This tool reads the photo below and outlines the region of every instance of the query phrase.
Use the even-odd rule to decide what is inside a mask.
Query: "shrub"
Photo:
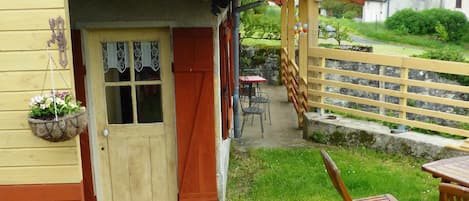
[[[422,14],[411,9],[404,9],[397,12],[392,16],[388,18],[385,22],[385,24],[388,29],[396,30],[402,32],[413,34],[424,34],[428,33],[428,27],[430,23],[429,19],[426,19]],[[432,26],[430,29],[434,29]]]
[[[344,18],[351,19],[355,18],[359,16],[359,13],[355,11],[348,11],[344,13],[343,16]]]
[[[453,48],[445,48],[443,49],[426,51],[425,53],[418,55],[412,55],[415,57],[430,59],[441,60],[447,61],[464,62],[465,60],[464,56],[461,50]]]
[[[445,42],[449,40],[449,36],[447,31],[445,27],[440,23],[438,22],[435,28],[436,33],[437,37],[437,39],[442,41]]]
[[[460,41],[469,29],[469,23],[465,15],[458,11],[453,11],[445,9],[438,9],[431,9],[418,12],[411,9],[405,9],[397,12],[386,20],[385,24],[388,29],[395,30],[401,32],[413,34],[438,34],[441,40],[446,41]]]
[[[425,19],[427,19],[431,24],[433,28],[428,30],[428,33],[437,33],[436,29],[439,23],[445,28],[448,34],[448,41],[458,41],[462,39],[462,38],[468,30],[469,24],[466,16],[462,12],[436,8],[437,9],[431,9],[422,11],[421,13]]]

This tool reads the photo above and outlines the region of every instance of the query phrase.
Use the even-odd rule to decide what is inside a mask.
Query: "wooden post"
[[[288,61],[294,60],[295,62],[295,40],[294,36],[295,12],[295,1],[293,0],[288,0],[287,5],[288,13],[287,34],[288,41],[287,45],[288,57]],[[292,101],[293,92],[292,91],[292,79],[291,73],[293,70],[293,66],[288,62],[287,75],[287,80],[288,101]]]
[[[287,25],[287,20],[288,22],[287,15],[287,1],[285,1],[281,8],[281,59],[280,68],[281,80],[283,84],[287,87],[287,85],[285,85],[287,77],[284,75],[286,75],[284,71],[286,69],[285,62],[286,61],[288,60],[288,55],[284,54],[283,48],[287,48],[288,41],[288,37],[287,32],[288,34]]]
[[[309,0],[308,7],[308,14],[307,12],[308,20],[308,41],[309,47],[316,47],[318,46],[319,32],[319,5],[318,1],[314,0]]]
[[[298,95],[297,93],[298,99],[298,109],[299,107],[298,116],[298,124],[299,128],[303,128],[304,114],[307,110],[303,106],[307,101],[302,94],[307,93],[307,83],[302,80],[307,80],[308,56],[308,33],[302,33],[299,37],[299,66],[298,64],[299,70],[299,83],[298,81],[299,86]],[[299,14],[300,22],[304,24],[309,24],[309,9],[312,0],[299,0]]]
[[[379,74],[380,76],[384,76],[385,72],[385,67],[381,65],[380,67],[379,65]],[[385,116],[383,115],[387,115],[385,113],[385,109],[384,107],[380,107],[379,110],[379,114]],[[379,101],[381,102],[385,102],[385,95],[383,94],[379,94]],[[384,89],[385,89],[385,82],[383,81],[379,81],[379,88]]]
[[[406,120],[407,118],[406,114],[406,110],[403,108],[407,106],[407,99],[404,95],[404,93],[407,93],[408,84],[401,84],[400,86],[400,90],[402,93],[403,94],[400,98],[400,102],[399,102],[402,107],[402,108],[399,113],[399,118]],[[401,71],[400,78],[404,81],[409,80],[408,79],[409,69],[401,66]],[[398,132],[404,132],[405,130],[403,125],[401,125]],[[406,82],[402,82],[404,83]]]

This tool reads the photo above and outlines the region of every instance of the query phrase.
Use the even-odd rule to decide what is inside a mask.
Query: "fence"
[[[288,53],[286,48],[282,48],[281,57],[282,58],[281,63],[281,67],[282,77],[281,75],[282,82],[287,89],[288,96],[288,100],[292,102],[298,116],[298,126],[302,128],[303,124],[304,112],[307,112],[308,108],[307,99],[307,82],[306,77],[299,77],[299,68],[294,59],[288,59]]]
[[[465,100],[469,94],[469,87],[438,82],[426,79],[417,79],[413,76],[409,76],[410,72],[424,74],[431,72],[438,74],[442,73],[469,76],[469,64],[451,62],[385,55],[320,48],[309,48],[308,53],[309,58],[308,71],[308,107],[341,112],[349,114],[408,126],[451,134],[460,136],[469,137],[469,130],[452,125],[444,125],[423,121],[418,117],[427,117],[444,120],[450,122],[458,122],[457,125],[469,124],[469,102]],[[426,105],[433,104],[444,105],[459,109],[460,113],[452,111],[442,111],[432,108],[418,107],[410,103],[420,102]],[[444,97],[430,93],[426,94],[418,93],[419,90],[433,91],[449,91],[462,94],[464,98]],[[357,65],[363,65],[373,68],[373,72],[360,72],[355,70]],[[341,65],[345,62],[352,62],[353,70],[342,70]],[[373,109],[367,110],[347,106],[345,102],[367,107]],[[294,87],[297,81],[288,81],[295,78],[288,77],[286,86]],[[391,73],[383,73],[383,69],[393,69]],[[292,72],[292,67],[287,67],[288,72]],[[294,105],[297,98],[292,97]],[[291,95],[297,95],[294,89]],[[337,66],[327,65],[332,63]],[[285,68],[285,62],[281,65]],[[290,62],[288,66],[294,66]],[[353,93],[343,93],[344,91]],[[362,94],[372,94],[367,96]]]

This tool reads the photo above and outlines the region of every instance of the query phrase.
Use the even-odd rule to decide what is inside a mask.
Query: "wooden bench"
[[[391,194],[387,194],[356,199],[352,199],[343,181],[340,176],[340,172],[333,160],[331,158],[325,150],[321,150],[321,154],[326,168],[332,182],[334,186],[339,193],[343,199],[345,201],[397,201],[397,199],[393,196]]]

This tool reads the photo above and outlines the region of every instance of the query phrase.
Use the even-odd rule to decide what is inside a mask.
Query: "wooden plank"
[[[369,53],[351,51],[339,50],[327,48],[318,47],[314,47],[309,49],[308,54],[311,57],[324,57],[328,59],[342,60],[347,61],[367,63],[399,67],[401,66],[403,61],[403,57],[395,56],[384,55]]]
[[[151,165],[152,160],[156,160],[152,156],[150,152],[150,146],[149,137],[144,137],[132,138],[134,137],[128,139],[128,149],[129,175],[130,175],[129,179],[130,189],[129,189],[132,201],[136,201],[153,200],[152,189],[152,169]]]
[[[437,111],[432,110],[424,109],[414,107],[410,107],[406,106],[408,107],[403,107],[403,110],[407,112],[421,115],[434,117],[443,119],[461,122],[469,123],[469,116],[460,115]]]
[[[0,185],[30,184],[37,184],[68,183],[81,183],[81,168],[77,165],[72,165],[70,166],[51,166],[29,167],[6,167],[0,168]]]
[[[76,139],[63,142],[49,142],[33,135],[30,130],[0,130],[0,148],[29,148],[52,147],[75,147]]]
[[[27,120],[29,111],[18,111],[4,112],[0,111],[0,130],[17,129],[17,130],[24,129],[22,130],[29,129],[29,126]]]
[[[0,52],[0,61],[3,63],[0,66],[0,71],[22,71],[39,70],[43,70],[48,69],[48,55],[46,51],[22,51],[18,52]],[[53,58],[58,58],[58,50],[51,50],[50,52]],[[72,56],[69,54],[67,54],[68,58],[68,61],[72,61]],[[67,69],[70,68],[71,65],[67,65]]]
[[[131,195],[129,190],[131,189],[130,182],[129,155],[129,147],[126,138],[120,137],[115,137],[111,134],[108,138],[109,147],[108,151],[110,160],[109,167],[110,165],[110,169],[112,184],[111,182],[112,187],[113,201],[128,201],[132,200]]]
[[[468,93],[469,93],[469,87],[460,85],[449,84],[432,82],[423,81],[415,80],[411,80],[409,79],[404,81],[407,85],[435,89],[446,90],[455,92]]]
[[[0,24],[3,26],[0,26],[0,31],[5,31],[5,30],[9,31],[20,30],[50,30],[49,19],[52,18],[56,18],[60,16],[65,19],[67,17],[63,8],[56,9],[50,9],[28,10],[0,10]],[[65,28],[69,27],[68,22],[65,22]]]
[[[22,51],[41,50],[45,50],[47,45],[47,41],[51,38],[51,32],[47,30],[41,31],[6,31],[0,32],[0,44],[2,44],[0,47],[0,51]],[[52,44],[51,50],[57,48],[56,44]],[[70,31],[67,29],[65,32],[66,35],[70,35]],[[68,45],[67,52],[70,53],[70,48]]]
[[[390,103],[382,102],[375,100],[364,98],[357,97],[346,95],[336,93],[324,92],[317,90],[311,90],[310,88],[309,93],[312,94],[320,96],[324,98],[331,98],[349,101],[356,103],[362,104],[379,107],[383,107],[389,109],[396,110],[400,110],[403,108],[399,105]]]
[[[4,92],[0,93],[1,97],[9,97],[7,98],[0,98],[0,111],[16,111],[21,110],[26,111],[24,110],[29,110],[29,105],[33,97],[41,94],[41,91],[33,91],[31,92]],[[48,94],[48,91],[43,92]]]
[[[469,64],[458,62],[453,62],[415,58],[395,56],[377,54],[371,53],[355,52],[351,51],[339,50],[332,49],[319,47],[310,48],[308,55],[311,57],[326,57],[327,59],[331,59],[348,61],[366,63],[383,65],[397,67],[404,67],[412,69],[416,69],[443,73],[458,74],[465,75],[469,75]]]
[[[0,10],[19,9],[28,9],[49,8],[63,8],[64,6],[65,1],[63,0],[22,0],[18,1],[4,0],[0,0],[0,6],[1,4]]]
[[[447,90],[456,92],[469,93],[469,87],[465,86],[450,84],[431,82],[426,81],[414,80],[409,79],[405,80],[399,78],[387,76],[382,76],[374,74],[357,72],[353,71],[328,68],[321,69],[318,66],[310,65],[308,70],[314,72],[320,72],[334,74],[347,76],[365,79],[369,80],[373,80],[386,82],[398,84],[404,84],[412,86],[416,86],[421,87],[435,89]]]
[[[308,78],[308,83],[315,83],[330,86],[342,87],[345,88],[358,90],[362,91],[388,95],[390,96],[401,97],[403,93],[399,91],[397,91],[372,87],[360,85],[347,83],[337,81],[323,80],[315,78]]]
[[[357,71],[342,70],[330,68],[321,68],[320,66],[310,65],[308,69],[311,72],[317,72],[333,74],[347,76],[365,79],[370,80],[381,81],[400,84],[404,81],[400,79],[401,78],[386,76],[382,76],[375,74],[356,72]]]
[[[51,79],[51,75],[49,71],[33,71],[31,72],[0,72],[0,92],[15,91],[30,91],[35,90],[50,89],[52,88]],[[54,70],[53,74],[55,85],[54,89],[69,89],[73,87],[72,82],[71,74],[70,70]],[[44,81],[45,75],[47,75],[47,79]],[[43,88],[43,83],[45,84]]]
[[[54,148],[39,148],[17,149],[0,149],[0,167],[5,167],[38,166],[61,165],[78,165],[77,151],[75,147],[56,147]]]
[[[152,176],[151,181],[153,185],[151,190],[155,198],[158,198],[162,200],[171,200],[170,198],[174,196],[175,192],[171,192],[170,189],[173,189],[167,183],[167,181],[173,181],[169,178],[176,180],[174,177],[177,174],[171,175],[167,174],[169,170],[168,165],[167,152],[167,148],[172,146],[166,145],[165,136],[160,136],[156,137],[150,137],[151,150],[151,154],[152,160],[151,158]]]
[[[323,104],[311,101],[309,101],[309,107],[317,107],[337,111],[343,112],[354,115],[370,118],[378,120],[390,122],[415,127],[432,130],[446,133],[450,133],[456,135],[467,137],[469,137],[469,131],[460,129],[442,126],[439,125],[410,120],[392,117],[388,116],[384,116],[374,113],[366,112],[353,109],[336,106],[327,104]]]
[[[465,75],[469,75],[469,64],[460,62],[451,62],[447,61],[435,60],[416,58],[403,58],[403,67],[414,69],[444,73],[456,74]]]

